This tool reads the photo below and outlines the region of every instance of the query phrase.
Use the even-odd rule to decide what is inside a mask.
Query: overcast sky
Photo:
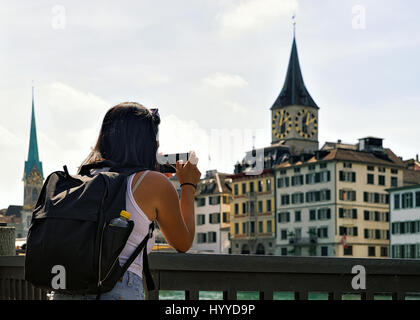
[[[370,135],[384,138],[384,145],[405,159],[414,157],[420,150],[419,132],[420,106],[420,31],[420,2],[415,0],[359,0],[180,0],[104,1],[23,1],[0,1],[0,209],[12,204],[23,204],[23,171],[28,152],[31,110],[31,82],[35,83],[35,107],[39,152],[45,176],[66,164],[73,173],[95,143],[102,118],[109,107],[124,101],[136,101],[148,107],[158,107],[161,116],[160,141],[162,152],[184,152],[192,149],[197,150],[201,172],[214,168],[224,172],[233,172],[233,166],[253,144],[252,135],[258,148],[271,144],[270,108],[282,88],[288,63],[293,35],[292,16],[296,12],[296,37],[301,68],[306,86],[319,108],[319,135],[320,147],[326,140],[356,143],[358,138]],[[231,137],[221,143],[219,136]]]

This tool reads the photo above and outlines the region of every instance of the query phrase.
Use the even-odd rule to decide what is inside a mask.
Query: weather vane
[[[292,18],[293,32],[295,37],[296,22],[296,13],[293,13]]]

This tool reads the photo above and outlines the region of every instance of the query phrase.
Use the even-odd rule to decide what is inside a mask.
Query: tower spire
[[[271,108],[272,109],[279,108],[291,105],[297,105],[313,107],[319,109],[307,90],[303,80],[299,62],[297,48],[296,44],[295,29],[296,22],[295,21],[295,15],[293,15],[293,41],[292,46],[286,78],[284,83],[283,88],[278,97]]]
[[[25,173],[24,178],[27,178],[32,170],[33,170],[35,166],[43,179],[43,174],[42,163],[39,159],[37,139],[36,128],[35,116],[34,101],[34,87],[32,81],[32,103],[31,120],[30,137],[28,155],[27,161],[25,163]]]

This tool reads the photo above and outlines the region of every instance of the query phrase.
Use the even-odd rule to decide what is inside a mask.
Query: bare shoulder
[[[173,185],[169,180],[168,177],[161,173],[156,171],[149,171],[147,175],[147,176],[144,177],[144,181],[147,181],[148,188],[151,188],[155,190],[167,191],[169,189],[175,189]],[[144,171],[136,173],[136,174],[134,178],[134,182],[133,183],[144,174]]]

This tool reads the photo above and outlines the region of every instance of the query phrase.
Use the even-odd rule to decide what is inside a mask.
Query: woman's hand
[[[191,183],[195,185],[197,185],[198,182],[201,176],[201,172],[199,171],[197,167],[198,159],[196,156],[194,151],[190,151],[190,155],[188,160],[185,165],[184,165],[182,160],[177,161],[176,166],[176,175],[178,180],[180,184],[187,183]]]

